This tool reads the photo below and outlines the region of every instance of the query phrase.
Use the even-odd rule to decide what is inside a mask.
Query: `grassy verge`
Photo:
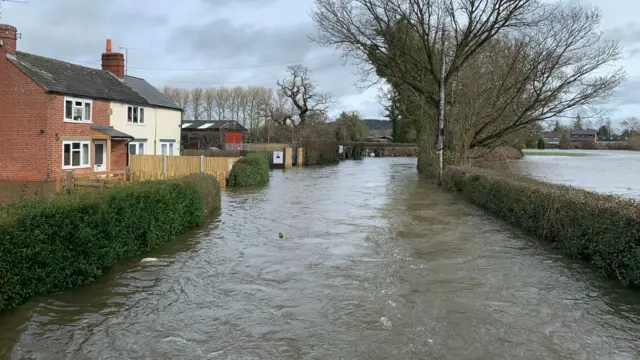
[[[571,257],[589,261],[601,270],[603,274],[616,278],[628,285],[640,286],[640,204],[628,199],[537,181],[522,177],[510,175],[503,175],[483,169],[454,167],[448,167],[445,176],[445,184],[449,189],[459,192],[473,203],[485,209],[497,217],[522,228],[539,237],[552,242]]]
[[[578,157],[591,156],[594,154],[586,153],[573,152],[557,151],[545,151],[527,150],[523,150],[523,152],[525,156],[529,155],[540,156],[559,156]]]
[[[270,176],[268,157],[268,153],[260,152],[262,153],[251,153],[246,157],[241,159],[235,163],[229,175],[229,187],[245,187],[263,185],[269,183],[269,174]]]
[[[24,201],[0,208],[0,311],[12,308],[37,295],[44,295],[92,283],[108,267],[120,260],[137,256],[177,237],[184,232],[200,225],[208,214],[220,209],[220,188],[215,177],[197,174],[175,181],[154,181],[137,183],[130,186],[76,193],[49,199],[44,198]]]

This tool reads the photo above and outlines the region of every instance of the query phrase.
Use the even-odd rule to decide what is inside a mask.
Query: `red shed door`
[[[227,150],[240,150],[242,142],[242,133],[240,132],[226,132],[225,135],[225,141]]]

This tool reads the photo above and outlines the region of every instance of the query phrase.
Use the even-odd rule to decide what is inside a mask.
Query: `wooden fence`
[[[243,148],[246,148],[247,151],[259,152],[274,151],[281,151],[286,147],[290,147],[292,146],[288,144],[266,143],[249,143],[247,144],[243,144]]]
[[[104,172],[82,172],[78,173],[71,170],[63,170],[56,176],[55,183],[55,188],[56,194],[60,194],[60,193],[89,188],[97,188],[112,187],[118,185],[122,185],[128,183],[128,177],[125,170]]]
[[[247,155],[248,151],[238,151],[216,150],[204,150],[188,149],[184,149],[182,155],[185,156],[194,156],[217,157],[239,157]]]
[[[240,158],[236,157],[216,157],[194,156],[174,156],[152,155],[131,155],[129,166],[132,180],[152,180],[177,178],[196,173],[203,173],[215,176],[222,187],[226,186],[226,179],[233,164]]]

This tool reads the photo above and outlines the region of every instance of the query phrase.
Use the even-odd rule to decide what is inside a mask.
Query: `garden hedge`
[[[552,242],[571,257],[589,261],[601,270],[602,274],[618,278],[625,285],[640,286],[640,204],[630,199],[596,193],[567,186],[552,184],[510,174],[501,174],[483,169],[455,167],[448,167],[445,172],[444,183],[449,189],[462,193],[467,199],[485,209],[496,216],[537,236]]]
[[[263,185],[268,183],[270,174],[268,158],[268,153],[250,153],[246,157],[239,160],[235,163],[229,175],[229,187],[245,187]]]
[[[33,296],[47,294],[91,283],[109,267],[120,260],[137,256],[177,237],[184,232],[194,228],[202,223],[206,215],[218,211],[220,207],[220,187],[215,177],[197,174],[176,181],[154,181],[137,183],[127,186],[74,193],[50,199],[45,198],[26,200],[0,208],[0,311],[13,308]]]

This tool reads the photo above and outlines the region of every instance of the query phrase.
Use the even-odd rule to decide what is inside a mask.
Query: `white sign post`
[[[283,151],[274,151],[273,154],[273,164],[283,164],[284,162],[284,158]]]
[[[344,151],[344,149],[343,145],[339,145],[339,152],[341,155]]]

